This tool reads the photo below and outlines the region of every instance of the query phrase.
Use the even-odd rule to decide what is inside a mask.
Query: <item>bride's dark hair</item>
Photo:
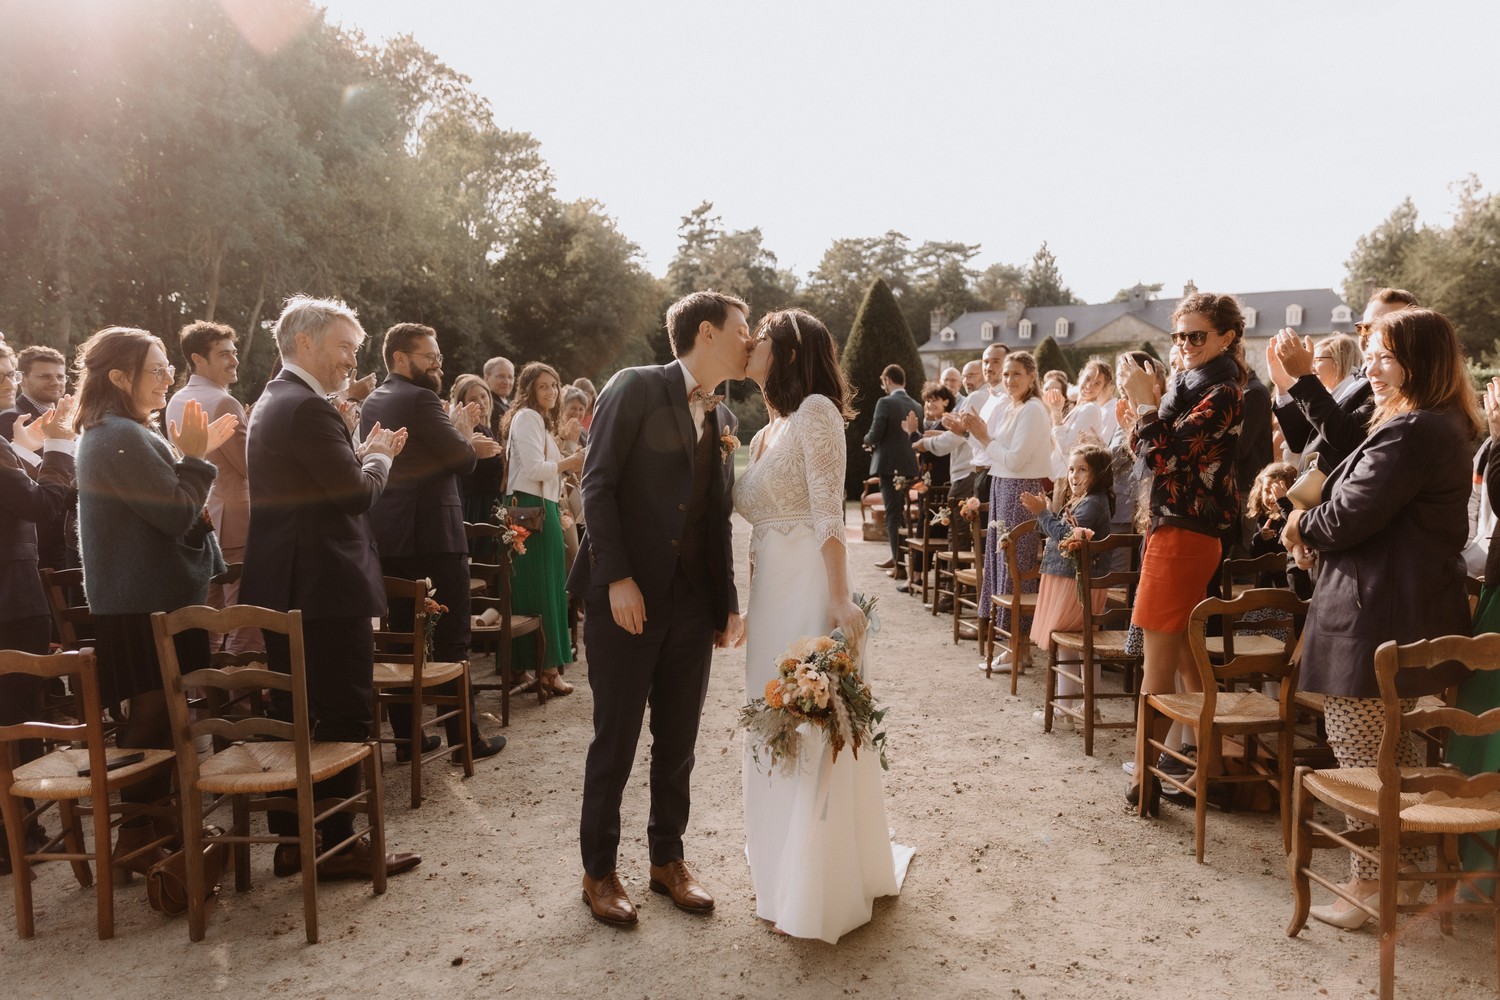
[[[824,324],[805,310],[790,309],[767,313],[757,326],[757,336],[765,336],[771,341],[771,357],[763,393],[769,409],[780,415],[788,415],[796,411],[808,395],[820,394],[830,399],[846,420],[853,419],[852,394],[839,365],[834,339]]]

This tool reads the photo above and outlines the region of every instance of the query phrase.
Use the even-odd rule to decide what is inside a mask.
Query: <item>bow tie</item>
[[[693,389],[688,398],[690,403],[700,403],[706,411],[714,408],[724,400],[724,396],[709,393],[704,390],[702,386],[698,386]]]

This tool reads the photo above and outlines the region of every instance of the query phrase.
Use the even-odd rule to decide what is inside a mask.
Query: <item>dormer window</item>
[[[1023,319],[1019,321],[1018,332],[1019,338],[1023,340],[1030,340],[1032,336],[1032,331],[1033,325],[1031,319]]]
[[[987,321],[981,324],[980,336],[982,341],[987,342],[993,342],[995,334],[995,327],[993,323]]]
[[[1057,339],[1064,339],[1069,335],[1070,323],[1066,318],[1060,317],[1056,320],[1055,327],[1055,335]]]
[[[952,327],[944,327],[939,334],[939,340],[942,342],[953,342],[956,338],[956,334]]]
[[[1285,325],[1289,327],[1295,327],[1300,326],[1303,322],[1303,309],[1300,305],[1292,304],[1287,306],[1285,314]]]
[[[1252,307],[1245,307],[1243,310],[1246,330],[1252,329],[1256,326],[1258,313],[1256,309]]]
[[[1337,324],[1346,324],[1352,322],[1352,311],[1349,306],[1341,304],[1333,309],[1331,319],[1332,323]]]

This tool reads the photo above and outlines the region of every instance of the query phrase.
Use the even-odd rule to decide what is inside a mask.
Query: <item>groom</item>
[[[598,395],[582,483],[587,541],[569,576],[568,591],[586,598],[585,640],[594,715],[594,736],[587,755],[580,830],[584,897],[596,919],[623,927],[635,924],[638,915],[616,871],[621,799],[631,772],[646,706],[651,706],[650,886],[686,911],[708,912],[715,904],[683,860],[695,744],[708,685],[712,647],[738,645],[744,631],[733,576],[730,524],[733,460],[720,437],[732,435],[735,418],[710,392],[726,379],[743,379],[752,345],[745,302],[716,292],[696,292],[672,304],[666,315],[667,331],[676,362],[621,370]]]

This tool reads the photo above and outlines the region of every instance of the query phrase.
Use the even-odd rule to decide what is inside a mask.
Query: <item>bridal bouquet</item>
[[[789,775],[795,771],[801,758],[801,735],[798,728],[805,723],[821,729],[835,759],[847,747],[857,760],[860,748],[876,750],[883,769],[890,769],[885,752],[886,733],[878,728],[888,710],[876,707],[873,693],[859,671],[859,649],[837,628],[828,636],[799,638],[777,657],[777,676],[767,682],[764,697],[755,699],[741,709],[739,726],[747,730],[758,754],[762,747],[769,753],[772,766]],[[870,631],[878,631],[879,624],[874,612],[876,598],[855,594],[853,600],[865,614]]]

